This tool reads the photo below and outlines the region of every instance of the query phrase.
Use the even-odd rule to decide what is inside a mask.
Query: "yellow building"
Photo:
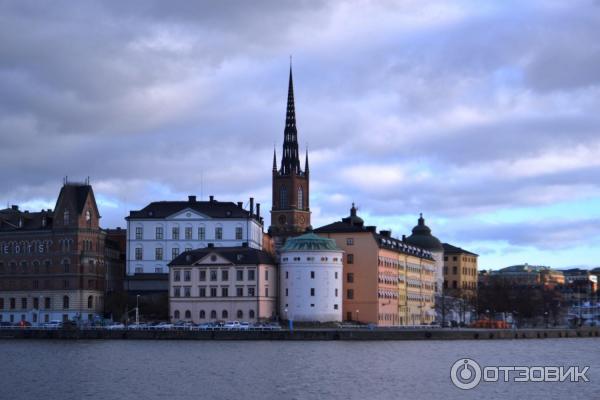
[[[477,295],[478,269],[478,255],[458,247],[445,243],[443,244],[444,252],[444,295],[446,295],[466,300],[472,304],[475,303]]]
[[[382,326],[415,325],[431,323],[434,319],[435,262],[431,253],[392,237],[390,231],[377,232],[375,226],[364,226],[364,221],[357,216],[356,209],[353,204],[350,216],[339,221],[316,229],[315,233],[335,240],[337,246],[345,252],[343,271],[343,316],[344,320],[375,324]]]

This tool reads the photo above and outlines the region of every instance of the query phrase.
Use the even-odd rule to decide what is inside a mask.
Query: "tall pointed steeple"
[[[309,169],[308,152],[308,145],[306,148],[305,165],[304,171],[306,175],[307,174],[309,173]]]
[[[290,61],[290,67],[288,92],[286,116],[286,120],[284,132],[283,157],[282,156],[281,174],[288,175],[294,173],[298,175],[301,173],[298,151],[297,133],[293,87],[293,82],[291,60]]]
[[[273,162],[273,172],[276,172],[277,170],[276,154],[276,150],[274,145]]]

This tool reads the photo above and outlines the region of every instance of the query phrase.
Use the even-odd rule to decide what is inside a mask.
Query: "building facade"
[[[280,294],[279,300],[280,315],[283,319],[297,321],[342,322],[343,274],[343,253],[336,245],[334,240],[321,237],[311,232],[297,237],[287,239],[280,252]]]
[[[166,278],[168,271],[167,264],[186,251],[207,247],[210,243],[215,247],[230,247],[241,246],[245,243],[252,248],[261,249],[263,241],[263,226],[260,214],[260,203],[254,211],[253,198],[250,199],[250,210],[244,210],[242,202],[219,202],[211,195],[209,201],[197,201],[195,196],[189,196],[188,201],[166,201],[154,202],[137,211],[131,211],[127,219],[127,274],[131,276],[139,274],[163,274]]]
[[[444,253],[444,249],[439,239],[431,234],[431,229],[426,224],[422,214],[420,214],[417,225],[412,230],[412,234],[402,240],[406,243],[415,246],[430,252],[435,262],[435,292],[437,296],[441,295],[444,278],[443,272],[444,260],[443,262]]]
[[[337,222],[316,229],[315,233],[334,240],[339,248],[345,252],[343,267],[343,316],[345,320],[387,326],[431,324],[435,317],[435,261],[431,253],[392,237],[390,231],[382,231],[378,233],[375,226],[365,226],[353,204],[349,216]]]
[[[277,310],[276,306],[278,285],[277,267],[271,255],[261,250],[247,247],[215,247],[211,247],[184,252],[169,263],[169,319],[174,322],[182,320],[197,323],[201,323],[232,320],[254,322],[275,318]]]
[[[43,210],[39,212],[22,211],[16,206],[0,211],[0,317],[2,321],[17,322],[23,320],[35,324],[56,320],[92,320],[101,316],[103,310],[106,279],[105,250],[105,232],[98,227],[100,217],[92,188],[88,183],[70,183],[65,181],[57,200],[54,210]]]
[[[458,247],[444,243],[444,265],[443,269],[444,275],[444,281],[443,286],[445,295],[462,299],[472,304],[476,304],[478,276],[478,255]]]
[[[272,182],[272,198],[271,221],[269,232],[274,239],[275,248],[280,248],[288,237],[303,234],[310,225],[309,174],[308,153],[306,153],[304,171],[300,167],[300,163],[293,88],[292,71],[290,66],[287,106],[282,159],[278,168],[275,151],[273,157]]]

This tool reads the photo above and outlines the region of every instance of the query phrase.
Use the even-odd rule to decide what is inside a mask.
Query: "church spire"
[[[308,152],[308,146],[306,148],[305,163],[305,167],[304,171],[306,175],[307,174],[309,173],[309,169]]]
[[[275,147],[274,145],[273,161],[273,171],[277,171],[276,153],[276,151]]]
[[[285,129],[284,130],[284,139],[281,172],[282,174],[287,175],[292,173],[299,174],[301,173],[298,153],[297,130],[296,126],[295,107],[293,88],[293,82],[291,60],[290,58],[290,66],[288,92]]]

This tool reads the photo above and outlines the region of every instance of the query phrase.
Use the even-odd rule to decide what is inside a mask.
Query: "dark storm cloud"
[[[252,194],[268,208],[270,201],[270,170],[273,143],[281,147],[287,83],[287,56],[294,53],[297,112],[301,147],[310,146],[314,212],[319,223],[346,213],[349,201],[356,200],[372,215],[413,215],[422,210],[443,218],[463,217],[478,212],[554,202],[577,196],[600,196],[599,146],[600,68],[600,15],[597,2],[581,1],[565,6],[558,2],[345,2],[281,1],[241,2],[137,1],[119,2],[3,2],[0,9],[0,202],[40,199],[53,203],[62,175],[81,179],[90,175],[98,193],[119,206],[104,212],[104,224],[119,224],[127,209],[143,206],[145,202],[203,192],[242,200]],[[539,243],[504,229],[505,239]]]

